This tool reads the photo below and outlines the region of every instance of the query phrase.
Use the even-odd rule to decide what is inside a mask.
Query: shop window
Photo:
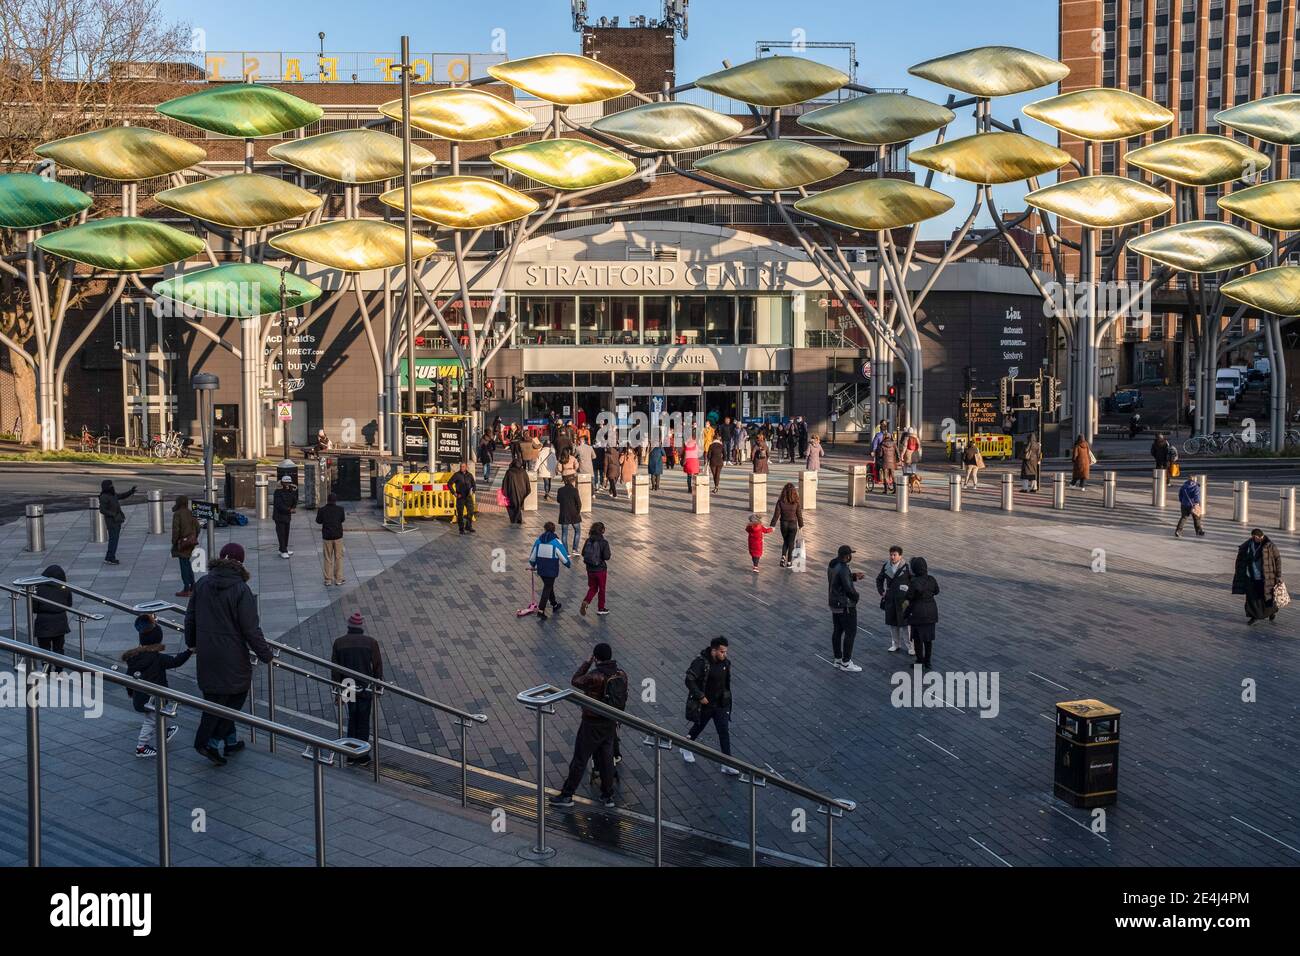
[[[530,373],[525,376],[525,386],[529,389],[536,389],[559,388],[567,390],[571,388],[573,383],[572,373],[566,372],[558,372],[554,373]]]
[[[774,345],[790,345],[793,333],[791,300],[783,296],[742,296],[739,300],[739,344]]]
[[[671,341],[671,317],[669,296],[645,296],[643,300],[644,320],[644,344],[650,346],[668,345]]]
[[[674,343],[684,345],[731,345],[736,343],[734,323],[735,296],[677,296],[675,314]]]
[[[520,298],[520,310],[521,326],[519,337],[522,344],[545,345],[575,345],[576,318],[575,301],[572,296],[534,296]]]
[[[639,299],[634,296],[582,296],[579,301],[580,333],[580,344],[617,345],[640,345],[639,321]]]

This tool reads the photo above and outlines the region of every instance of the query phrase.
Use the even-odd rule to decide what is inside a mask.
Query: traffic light
[[[897,387],[891,384],[887,389],[887,400],[889,403],[893,403],[897,401]]]
[[[1035,379],[1033,386],[1033,407],[1042,409],[1043,387],[1041,379]]]

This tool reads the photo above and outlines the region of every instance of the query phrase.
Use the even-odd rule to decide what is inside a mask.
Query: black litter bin
[[[255,477],[257,465],[256,461],[228,459],[224,462],[225,472],[225,507],[231,509],[253,509],[256,504]]]
[[[331,489],[340,501],[361,501],[362,475],[362,466],[363,460],[360,456],[350,455],[339,455],[334,478]]]
[[[299,484],[299,469],[296,463],[283,461],[276,465],[276,480],[277,486],[281,481],[287,475],[295,486]]]
[[[1097,700],[1087,699],[1056,704],[1056,736],[1054,794],[1076,807],[1087,808],[1110,805],[1117,801],[1120,710]]]

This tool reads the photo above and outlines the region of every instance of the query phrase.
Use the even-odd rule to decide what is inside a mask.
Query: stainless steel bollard
[[[906,476],[900,476],[900,478],[896,483],[896,512],[904,514],[909,513],[910,503],[910,493]]]
[[[812,511],[817,509],[817,493],[819,472],[805,469],[800,475],[799,489],[800,501],[804,511]]]
[[[592,513],[593,489],[593,475],[581,473],[577,475],[577,485],[580,501],[580,512],[586,514]]]
[[[650,476],[646,474],[635,474],[629,492],[631,500],[631,512],[635,515],[648,515],[650,499]]]
[[[1152,506],[1158,508],[1162,509],[1166,507],[1166,490],[1167,474],[1165,469],[1157,468],[1153,470],[1152,487]]]
[[[1104,473],[1103,494],[1103,508],[1113,510],[1116,506],[1116,473],[1113,471],[1108,471]]]
[[[850,469],[848,485],[847,503],[849,507],[859,507],[865,505],[867,481],[867,465],[853,465]]]
[[[25,508],[27,545],[26,550],[33,553],[39,553],[45,550],[44,508],[43,504],[27,504]]]
[[[255,476],[255,493],[256,513],[259,520],[265,520],[269,517],[268,498],[268,475],[258,472]]]
[[[99,510],[99,499],[93,496],[88,499],[88,509],[90,528],[89,542],[94,543],[105,543],[107,539],[107,532],[104,517]]]
[[[751,513],[756,513],[761,516],[766,512],[767,494],[767,474],[750,474],[749,479],[749,506]]]
[[[1200,496],[1203,521],[1208,515],[1208,506],[1209,502],[1208,487],[1208,477],[1202,474],[1195,477],[1200,489]]]
[[[957,474],[950,474],[948,477],[949,493],[949,511],[958,512],[962,510],[962,500],[961,475]]]
[[[1012,475],[1008,473],[1001,475],[1001,510],[1008,512],[1013,512],[1013,493]]]
[[[1058,472],[1053,475],[1053,509],[1060,511],[1065,510],[1066,489],[1066,475],[1062,472]]]
[[[165,532],[162,492],[159,488],[147,491],[147,497],[149,521],[149,535],[161,535]]]
[[[1233,482],[1233,521],[1240,524],[1249,524],[1249,481],[1241,480]]]
[[[1295,488],[1284,488],[1279,491],[1280,506],[1279,511],[1279,529],[1288,532],[1294,532],[1296,528],[1296,495]]]

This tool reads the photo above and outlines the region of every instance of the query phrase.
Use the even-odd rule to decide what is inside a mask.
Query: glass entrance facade
[[[601,411],[617,413],[619,404],[627,405],[629,413],[639,411],[649,415],[656,406],[666,413],[690,413],[702,417],[715,412],[719,418],[727,416],[752,420],[778,420],[786,415],[789,372],[581,372],[526,372],[524,378],[526,397],[526,421],[546,419],[553,410],[557,416],[594,422]]]

